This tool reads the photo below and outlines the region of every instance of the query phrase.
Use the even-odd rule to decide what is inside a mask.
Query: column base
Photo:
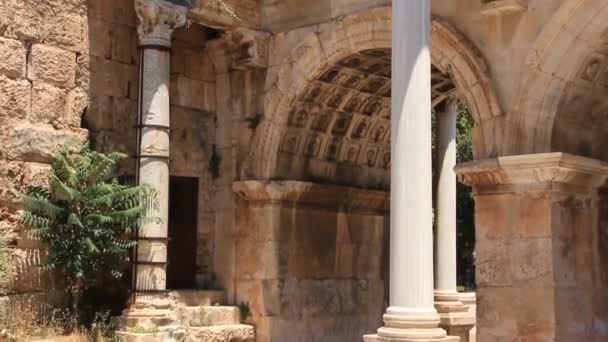
[[[459,293],[455,291],[449,291],[435,290],[435,306],[439,314],[440,320],[439,326],[447,331],[448,334],[452,336],[459,336],[461,342],[469,342],[470,331],[476,324],[475,312],[469,312],[469,306],[463,304],[460,299],[461,297]]]
[[[460,341],[460,337],[456,336],[447,336],[443,338],[435,339],[427,339],[405,338],[396,338],[382,337],[375,334],[372,335],[364,335],[363,338],[364,342],[456,342]]]
[[[170,301],[167,295],[144,295],[138,294],[135,298],[135,302],[128,308],[124,310],[121,319],[122,328],[134,327],[147,328],[158,328],[161,330],[170,330],[175,327],[177,320]]]
[[[440,318],[434,308],[424,309],[412,309],[393,307],[389,307],[383,318],[385,326],[378,329],[377,335],[367,335],[363,337],[364,341],[368,341],[389,342],[393,341],[398,342],[420,342],[424,341],[428,342],[443,341],[460,341],[459,337],[448,336],[445,330],[439,327]]]

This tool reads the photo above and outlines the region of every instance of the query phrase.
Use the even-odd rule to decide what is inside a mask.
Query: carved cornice
[[[499,185],[528,185],[535,184],[556,183],[588,188],[597,188],[603,186],[608,178],[608,163],[594,159],[557,152],[559,153],[549,153],[502,157],[460,164],[455,168],[459,181],[475,188],[480,188]]]
[[[357,188],[296,181],[242,181],[233,183],[233,191],[241,198],[247,201],[286,203],[298,205],[311,206],[359,212],[372,212],[382,214],[388,214],[390,207],[390,199],[389,192],[362,189]]]
[[[138,19],[138,32],[141,46],[162,46],[169,47],[171,43],[171,35],[175,29],[185,25],[188,8],[184,6],[176,5],[175,3],[163,0],[135,0],[135,8]]]

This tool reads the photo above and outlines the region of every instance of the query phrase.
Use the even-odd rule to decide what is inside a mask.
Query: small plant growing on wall
[[[216,145],[213,145],[212,152],[209,162],[209,169],[213,179],[216,179],[220,177],[220,173],[221,157],[217,152],[217,150]]]
[[[251,309],[249,303],[250,302],[241,301],[241,302],[238,307],[239,307],[239,309],[242,321],[246,321],[251,315]]]
[[[107,274],[115,278],[121,277],[123,267],[129,260],[129,251],[136,244],[130,237],[137,226],[143,220],[153,220],[145,216],[146,208],[156,196],[156,191],[148,185],[133,186],[121,184],[116,176],[116,172],[119,162],[127,156],[119,152],[106,154],[93,151],[86,144],[79,152],[71,152],[65,147],[55,156],[48,181],[48,187],[30,187],[22,197],[23,210],[21,220],[34,236],[43,241],[48,248],[48,256],[40,266],[52,270],[57,270],[65,279],[72,298],[72,308],[77,313],[81,296],[84,290],[94,285],[100,279],[100,275]]]

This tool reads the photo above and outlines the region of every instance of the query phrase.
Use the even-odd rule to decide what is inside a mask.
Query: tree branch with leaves
[[[30,187],[22,197],[23,210],[21,220],[34,236],[46,244],[48,256],[40,266],[46,269],[58,271],[66,281],[72,297],[72,308],[78,310],[81,295],[83,291],[92,286],[104,275],[121,278],[125,264],[129,262],[130,251],[136,243],[132,236],[139,224],[146,220],[157,220],[146,215],[146,204],[155,198],[157,193],[151,186],[144,184],[134,186],[121,183],[117,176],[117,169],[120,162],[126,158],[125,154],[115,152],[107,154],[93,151],[86,144],[79,152],[70,152],[68,148],[64,148],[54,157],[47,187]]]

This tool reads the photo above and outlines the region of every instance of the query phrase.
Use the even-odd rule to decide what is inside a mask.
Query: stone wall
[[[2,292],[27,292],[49,286],[51,280],[34,265],[43,257],[40,244],[29,238],[17,223],[18,195],[29,185],[44,184],[49,170],[48,163],[58,148],[66,143],[81,143],[89,137],[97,149],[104,151],[121,151],[134,156],[136,145],[138,75],[137,22],[132,2],[123,0],[88,1],[84,0],[48,0],[36,1],[0,0],[0,237],[9,244],[12,272],[10,283]],[[200,178],[199,238],[206,243],[200,243],[197,257],[201,284],[211,277],[212,247],[214,216],[211,207],[213,188],[211,178],[207,170],[210,153],[215,140],[215,114],[216,100],[214,67],[205,49],[207,31],[200,26],[194,25],[174,33],[174,47],[172,51],[172,121],[172,175]],[[134,159],[129,159],[122,168],[126,174],[134,174]]]
[[[21,292],[53,287],[48,279],[35,265],[43,255],[38,243],[29,239],[17,222],[18,196],[27,186],[45,183],[49,168],[48,163],[58,148],[65,143],[76,143],[85,140],[87,135],[80,125],[81,116],[87,104],[88,91],[88,68],[85,64],[92,44],[87,34],[89,13],[100,8],[88,9],[86,1],[77,0],[65,1],[46,0],[42,1],[26,1],[8,0],[0,3],[0,237],[8,244],[11,263],[10,282],[2,292]]]
[[[243,182],[236,185],[235,190],[244,201],[239,201],[239,213],[237,217],[235,265],[236,302],[249,302],[252,312],[251,322],[256,326],[257,341],[357,341],[365,333],[374,332],[381,323],[381,316],[386,304],[386,276],[388,232],[388,221],[385,210],[380,210],[375,206],[387,204],[386,193],[297,182],[281,182],[265,184],[261,182]],[[362,201],[354,206],[355,197]]]
[[[209,169],[209,164],[216,137],[216,75],[214,67],[206,47],[208,31],[200,25],[193,25],[188,28],[180,29],[174,32],[171,57],[171,126],[170,137],[171,147],[170,172],[171,176],[191,177],[199,179],[197,261],[197,283],[199,287],[210,287],[213,280],[213,265],[215,212],[213,206],[215,190],[213,177]]]

